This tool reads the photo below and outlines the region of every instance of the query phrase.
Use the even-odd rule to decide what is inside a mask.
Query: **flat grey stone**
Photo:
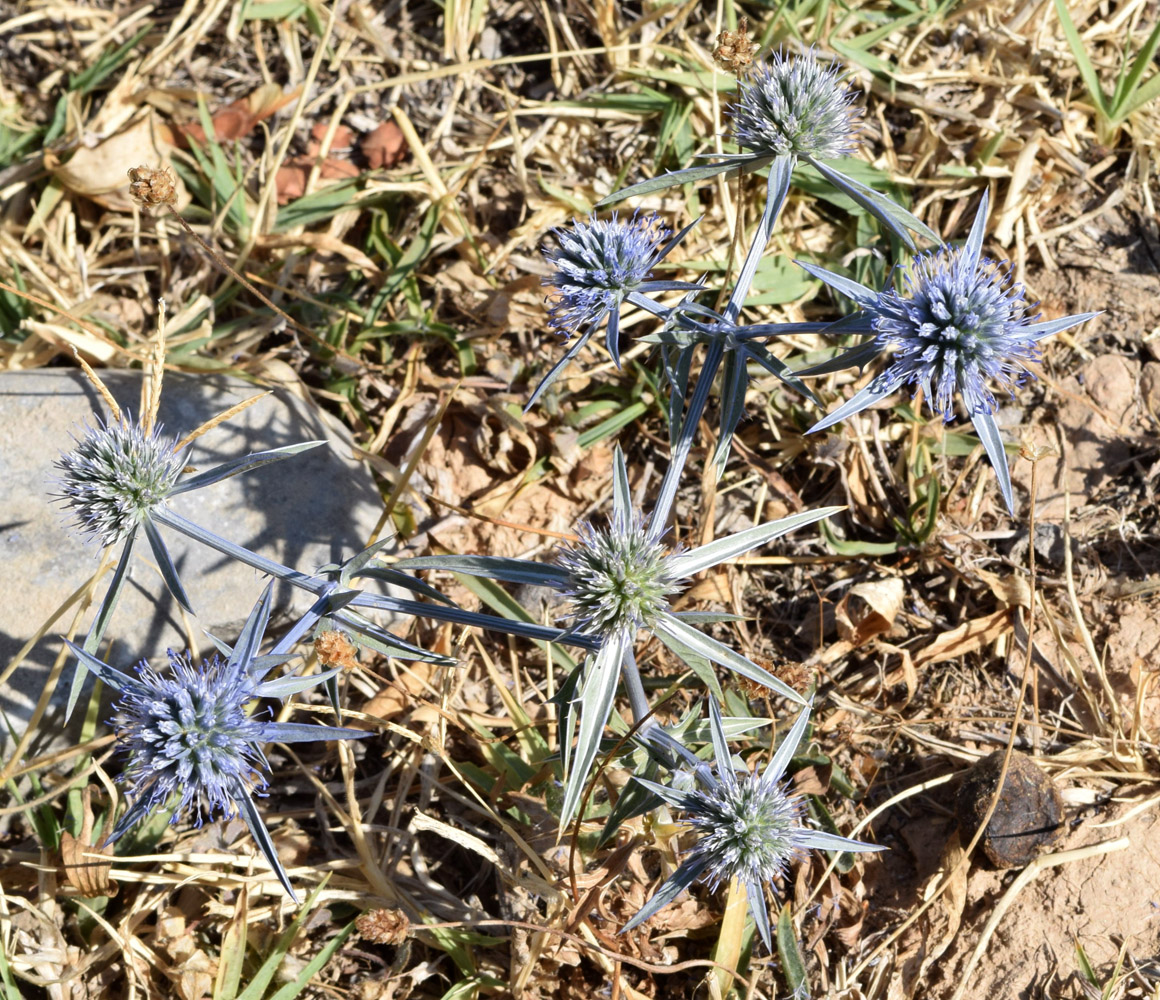
[[[262,555],[304,572],[347,558],[366,544],[382,510],[382,501],[368,468],[353,459],[351,441],[338,423],[318,413],[289,392],[277,391],[194,441],[188,462],[200,472],[245,454],[314,439],[327,439],[328,444],[174,498],[172,507],[186,518]],[[0,588],[0,671],[5,670],[18,650],[98,567],[101,547],[80,534],[62,505],[52,498],[60,474],[53,464],[97,418],[107,419],[107,410],[98,393],[80,371],[62,368],[0,374],[0,555],[4,581]],[[202,629],[232,642],[268,579],[256,571],[165,528],[161,528],[197,617],[190,619],[192,635],[201,653],[212,648]],[[190,646],[181,610],[165,590],[146,540],[140,534],[134,547],[130,577],[105,638],[114,640],[106,659],[123,669],[144,658],[163,666],[167,647],[183,653]],[[234,377],[166,374],[159,417],[166,432],[180,438],[216,414],[264,390]],[[69,609],[0,689],[0,706],[19,734],[25,728],[76,609]],[[102,377],[119,403],[137,419],[141,373],[103,371]],[[303,613],[313,601],[312,595],[281,582],[275,586],[275,615],[283,620]],[[83,641],[112,571],[98,585],[94,601],[78,628],[75,641]],[[63,705],[71,680],[70,666],[54,691],[54,705]],[[0,747],[8,738],[0,725]],[[41,734],[53,731],[42,721]]]

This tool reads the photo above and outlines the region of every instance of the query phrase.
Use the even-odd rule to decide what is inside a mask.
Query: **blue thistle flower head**
[[[804,708],[763,771],[737,773],[737,766],[729,751],[724,726],[716,701],[710,699],[710,723],[716,763],[715,770],[693,758],[695,786],[690,790],[689,774],[678,774],[669,787],[638,777],[634,779],[683,812],[688,825],[701,835],[681,865],[650,900],[623,928],[627,931],[648,919],[700,878],[714,890],[735,880],[745,886],[749,906],[767,947],[773,948],[764,891],[774,880],[785,875],[788,865],[811,849],[851,851],[880,851],[881,847],[803,826],[803,798],[790,792],[784,774],[805,733],[810,707]]]
[[[853,104],[858,93],[844,83],[844,73],[839,63],[822,61],[813,49],[794,56],[781,50],[773,53],[769,62],[757,65],[746,80],[741,82],[739,100],[731,109],[734,137],[743,150],[767,156],[801,155],[834,160],[847,155],[856,147],[861,113]]]
[[[244,672],[231,668],[218,656],[200,666],[169,650],[170,675],[162,675],[143,661],[138,668],[136,682],[124,689],[116,706],[118,741],[127,759],[119,781],[133,790],[134,800],[150,811],[176,799],[173,823],[195,806],[198,826],[206,819],[227,819],[237,814],[236,800],[243,789],[248,793],[265,790],[267,783],[262,771],[265,761],[256,744],[265,740],[265,724],[250,717],[245,708],[255,696],[255,681]]]
[[[614,214],[608,221],[591,217],[587,223],[576,221],[571,228],[554,230],[559,248],[544,254],[555,271],[543,280],[558,293],[549,314],[551,329],[567,338],[582,328],[594,329],[632,293],[644,284],[666,250],[666,241],[671,234],[655,214],[635,214],[631,220],[622,221]]]
[[[177,440],[165,435],[159,424],[147,432],[126,414],[121,421],[98,422],[97,427],[87,427],[72,451],[63,455],[55,464],[62,473],[57,496],[75,516],[76,526],[87,535],[98,538],[103,545],[112,545],[129,536],[148,518],[153,510],[170,496],[185,465],[185,453],[176,448]]]
[[[114,723],[119,747],[127,761],[118,780],[130,790],[130,806],[110,834],[108,842],[117,840],[154,809],[172,807],[174,825],[194,808],[198,826],[208,819],[242,816],[254,840],[290,897],[296,898],[253,798],[267,788],[268,764],[259,743],[365,738],[370,732],[339,727],[267,721],[248,711],[251,701],[264,698],[283,698],[333,678],[342,668],[304,677],[288,674],[267,681],[269,671],[290,659],[286,639],[265,656],[257,654],[270,616],[271,589],[268,585],[249,615],[234,647],[218,642],[226,658],[216,655],[207,663],[196,666],[191,659],[169,651],[170,672],[164,675],[142,660],[132,675],[118,670],[66,639],[66,644],[87,668],[120,694]],[[290,635],[303,633],[325,613],[326,601],[322,598]]]
[[[740,779],[728,780],[726,771],[726,780],[716,781],[690,793],[686,800],[687,822],[702,835],[688,857],[705,865],[704,880],[714,891],[735,877],[757,885],[767,884],[784,876],[789,862],[802,858],[805,848],[801,842],[803,801],[800,796],[790,794],[784,784],[777,780],[769,781],[755,771]]]
[[[998,404],[988,382],[1010,393],[1031,374],[1028,365],[1041,360],[1039,341],[1095,317],[1099,313],[1083,313],[1035,323],[1038,316],[1023,298],[1023,288],[1012,281],[1005,265],[981,256],[990,197],[985,191],[968,236],[961,249],[947,246],[915,258],[904,282],[906,294],[893,289],[878,293],[850,279],[806,262],[798,262],[807,272],[852,299],[869,319],[875,338],[822,365],[799,371],[798,375],[815,375],[853,365],[860,367],[889,350],[884,370],[864,388],[812,427],[811,432],[821,431],[863,410],[906,384],[920,385],[931,406],[947,420],[952,418],[955,392],[962,399],[995,472],[1008,510],[1015,514],[1014,496],[1002,435],[995,416]]]
[[[616,519],[605,529],[597,529],[586,523],[578,525],[579,544],[560,548],[556,561],[567,573],[568,583],[560,590],[570,599],[574,616],[585,630],[601,634],[633,633],[640,628],[654,628],[660,616],[669,610],[668,597],[677,591],[681,575],[675,570],[666,546],[648,534],[644,518],[635,510],[629,516]]]
[[[915,257],[904,281],[906,295],[893,288],[878,295],[873,323],[879,347],[894,351],[886,376],[893,385],[922,385],[932,408],[950,422],[954,415],[954,396],[957,391],[970,414],[996,411],[997,403],[988,381],[1010,393],[1031,374],[1026,365],[1041,361],[1040,345],[1028,325],[1036,316],[1024,298],[1022,285],[1014,282],[1004,263],[985,258],[973,259],[968,249],[943,247]]]

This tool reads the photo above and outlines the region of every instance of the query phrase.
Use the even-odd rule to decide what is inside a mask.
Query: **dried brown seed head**
[[[404,941],[409,933],[410,923],[405,913],[398,909],[376,909],[365,912],[356,919],[356,929],[363,938],[372,942],[381,944],[398,945]]]
[[[722,31],[718,36],[714,57],[720,66],[740,77],[746,73],[753,61],[753,44],[748,35],[748,18],[743,16],[739,21],[736,31]]]
[[[319,635],[314,642],[315,651],[321,663],[327,667],[341,667],[346,670],[354,669],[358,664],[355,647],[343,633],[336,631],[327,631]]]
[[[168,167],[158,169],[143,166],[128,169],[130,195],[140,205],[150,207],[161,205],[173,205],[176,200],[176,192],[175,179]]]

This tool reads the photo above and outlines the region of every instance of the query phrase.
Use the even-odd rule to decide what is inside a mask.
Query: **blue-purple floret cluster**
[[[119,746],[126,759],[120,780],[133,792],[135,807],[114,833],[114,838],[131,826],[136,814],[173,804],[174,820],[191,811],[200,827],[202,820],[237,816],[239,792],[261,792],[266,788],[265,759],[257,744],[271,741],[264,724],[247,714],[246,708],[255,697],[253,679],[215,655],[206,663],[198,664],[169,650],[169,674],[161,673],[142,662],[133,681],[124,687],[116,706]]]
[[[671,233],[654,214],[636,214],[629,220],[619,220],[614,212],[609,220],[594,219],[587,223],[553,231],[559,246],[546,254],[555,270],[550,283],[558,294],[549,311],[550,328],[567,339],[583,328],[597,326],[614,310],[618,310],[629,294],[645,284],[661,257],[661,251]]]
[[[76,525],[82,532],[106,545],[116,544],[130,535],[147,519],[154,508],[170,496],[185,464],[184,454],[176,448],[176,439],[165,435],[160,424],[147,431],[127,417],[121,421],[98,422],[97,427],[86,427],[73,450],[62,455],[56,464],[61,473],[57,497],[74,516]]]
[[[733,134],[741,150],[762,155],[808,155],[824,159],[838,159],[850,155],[857,146],[861,115],[855,89],[845,84],[845,74],[839,63],[820,60],[813,52],[801,59],[778,50],[767,62],[758,64],[740,87],[739,98],[730,111]]]
[[[949,421],[953,419],[955,393],[961,395],[967,413],[994,412],[999,407],[989,383],[1010,394],[1031,374],[1026,366],[1041,361],[1039,343],[1027,332],[1030,316],[1021,285],[1014,283],[1004,265],[984,258],[975,266],[962,249],[941,248],[916,257],[904,279],[905,294],[893,288],[880,294],[872,313],[878,344],[885,354],[893,352],[886,377],[892,389],[902,385],[921,386],[933,409]]]

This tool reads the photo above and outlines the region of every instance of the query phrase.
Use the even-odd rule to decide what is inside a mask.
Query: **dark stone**
[[[1013,751],[998,802],[979,845],[990,863],[1000,869],[1024,867],[1063,834],[1063,804],[1059,792],[1048,775],[1027,755]],[[960,788],[956,805],[961,839],[964,845],[972,840],[986,816],[999,782],[1005,751],[996,751],[981,760],[970,769]]]

